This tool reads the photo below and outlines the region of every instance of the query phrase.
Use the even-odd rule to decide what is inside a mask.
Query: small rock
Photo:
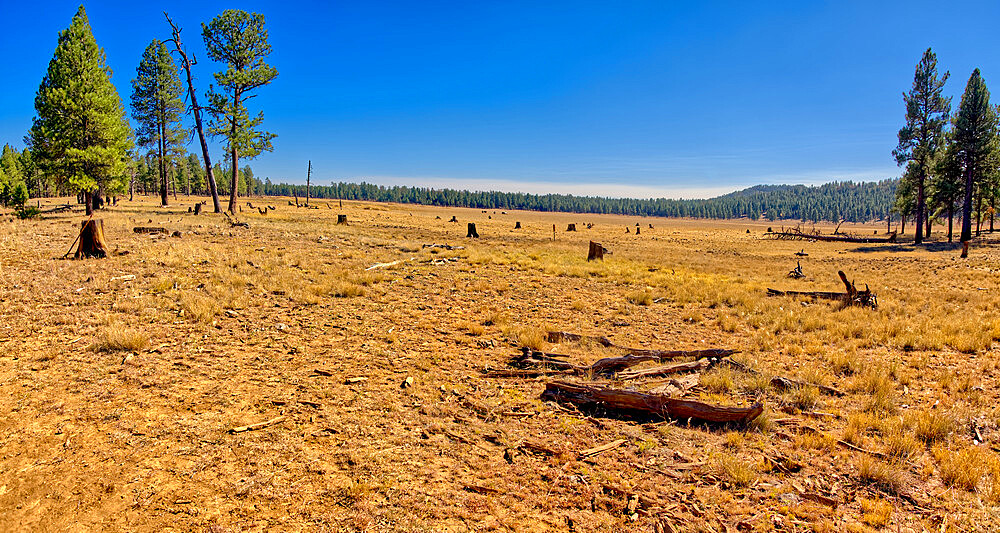
[[[408,376],[401,384],[401,388],[407,388],[412,387],[414,382],[413,378]]]
[[[239,316],[239,315],[236,311],[229,309],[228,309],[224,311],[226,315],[234,318]]]
[[[280,323],[276,325],[276,329],[283,332],[287,330],[288,328],[288,326],[287,325],[283,323]]]

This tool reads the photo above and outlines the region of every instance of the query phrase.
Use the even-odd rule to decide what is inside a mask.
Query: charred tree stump
[[[514,230],[515,229],[521,229],[522,227],[520,222],[518,220],[515,224]]]
[[[599,243],[590,240],[588,256],[588,261],[598,260],[599,259],[603,261],[604,253],[611,253]]]
[[[86,257],[103,258],[107,256],[107,246],[103,229],[103,220],[99,219],[90,219],[82,223],[79,239],[79,245],[74,257],[78,259]]]
[[[571,223],[570,225],[569,223],[566,231],[569,232],[571,231],[574,232],[576,231],[576,225]]]
[[[595,409],[606,415],[628,416],[634,415],[683,420],[688,419],[716,423],[748,423],[763,413],[763,407],[760,403],[749,407],[732,407],[718,406],[695,401],[672,398],[666,395],[648,394],[625,390],[556,381],[547,384],[541,399],[577,405],[584,408]]]
[[[468,223],[468,230],[467,237],[470,238],[479,238],[479,235],[476,229],[476,224],[474,223]]]
[[[338,214],[337,223],[337,225],[348,225],[347,216],[344,214]]]

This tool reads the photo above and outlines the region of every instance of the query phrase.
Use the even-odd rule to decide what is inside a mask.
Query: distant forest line
[[[309,186],[310,198],[354,200],[487,209],[516,209],[537,211],[717,219],[788,220],[842,222],[867,222],[885,220],[894,204],[899,179],[887,179],[875,182],[834,182],[816,186],[796,185],[760,185],[709,199],[639,199],[559,194],[535,194],[492,191],[478,192],[464,190],[338,182],[329,186]],[[252,190],[264,196],[291,196],[306,197],[306,185],[264,182],[253,178]]]

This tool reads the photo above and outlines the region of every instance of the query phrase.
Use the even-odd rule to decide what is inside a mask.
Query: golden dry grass
[[[988,236],[965,262],[940,241],[928,248],[764,240],[765,223],[643,219],[630,217],[490,211],[348,202],[305,211],[268,198],[278,209],[263,217],[249,210],[241,216],[251,228],[232,228],[217,215],[188,216],[185,205],[161,208],[141,198],[101,213],[111,245],[129,253],[100,260],[59,260],[83,219],[79,212],[38,220],[9,220],[0,238],[0,450],[0,530],[267,530],[370,531],[565,530],[569,519],[577,530],[650,530],[660,511],[647,502],[667,501],[682,530],[941,530],[941,516],[955,529],[996,529],[1000,484],[997,340],[1000,336],[1000,283],[995,272],[1000,250]],[[716,365],[682,393],[685,398],[736,405],[765,404],[765,413],[746,428],[592,417],[540,401],[545,379],[484,378],[483,370],[502,368],[521,346],[567,354],[577,365],[622,353],[591,342],[550,345],[545,334],[553,329],[607,336],[621,345],[674,349],[732,347],[753,375]],[[767,298],[764,289],[840,290],[837,269],[878,292],[881,307],[875,311],[793,298]],[[140,223],[180,230],[181,239],[131,233]],[[586,262],[587,240],[596,240],[615,252],[603,261]],[[787,499],[801,490],[844,501],[834,509],[812,501]],[[285,420],[259,430],[232,434],[228,429],[285,416]],[[631,493],[648,497],[634,521],[624,511]],[[618,439],[627,443],[588,459],[577,453]],[[805,280],[785,278],[803,247]],[[798,379],[807,385],[776,391],[773,375]],[[669,384],[670,379],[615,383],[644,390]],[[762,468],[777,457],[790,458],[796,469]],[[464,239],[465,221],[476,222],[482,239]],[[583,230],[551,236],[551,228],[572,222]],[[823,393],[819,385],[846,391],[843,397]],[[643,235],[623,234],[639,220]],[[462,249],[424,248],[424,244],[449,244]],[[351,225],[332,224],[342,211]]]

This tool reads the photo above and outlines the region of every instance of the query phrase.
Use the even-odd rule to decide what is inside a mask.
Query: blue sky
[[[902,92],[910,88],[915,64],[929,45],[938,53],[940,68],[953,74],[946,88],[956,106],[972,69],[979,66],[988,84],[1000,81],[1000,2],[454,2],[221,3],[177,1],[169,2],[85,2],[91,24],[113,70],[113,79],[126,106],[136,65],[151,38],[169,38],[163,8],[183,27],[186,45],[200,60],[195,72],[202,93],[220,66],[206,58],[199,25],[229,7],[265,14],[278,78],[251,102],[251,110],[264,110],[266,128],[277,134],[274,151],[249,162],[258,177],[304,183],[307,159],[313,160],[315,182],[368,180],[375,183],[629,196],[695,197],[718,194],[760,183],[816,183],[843,179],[870,180],[900,175],[890,154],[903,119]],[[57,32],[68,25],[79,3],[46,0],[44,10],[34,3],[5,1],[0,2],[0,48],[5,64],[0,100],[0,140],[20,147],[33,115],[33,97],[57,42]]]

